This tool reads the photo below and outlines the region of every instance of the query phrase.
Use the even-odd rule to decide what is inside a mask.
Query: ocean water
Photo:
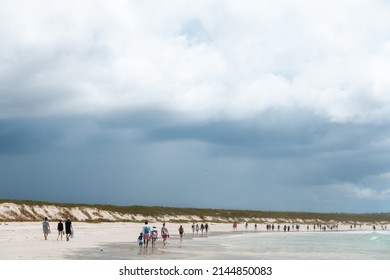
[[[199,241],[195,239],[193,243],[199,243],[207,253],[208,258],[225,259],[259,259],[282,260],[310,260],[314,259],[319,260],[390,260],[390,232],[297,232],[279,233],[260,233],[217,236],[211,237],[204,241]]]
[[[122,243],[101,245],[102,247],[75,253],[67,257],[73,259],[187,259],[241,260],[249,259],[256,260],[390,260],[390,232],[384,231],[368,232],[353,231],[349,232],[243,232],[233,232],[222,234],[210,234],[206,236],[188,236],[182,241],[176,238],[170,238],[167,246],[163,247],[161,243],[157,244],[156,248],[141,249],[135,244],[128,244]]]

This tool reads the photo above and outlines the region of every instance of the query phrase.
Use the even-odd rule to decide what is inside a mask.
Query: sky
[[[390,2],[383,0],[337,0],[321,1],[299,0],[251,0],[159,1],[139,0],[96,1],[0,0],[0,198],[60,202],[261,210],[270,211],[341,212],[390,212],[390,12]]]

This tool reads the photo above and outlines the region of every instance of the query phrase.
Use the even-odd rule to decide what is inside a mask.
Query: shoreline
[[[270,259],[279,260],[322,259],[354,259],[350,257],[351,252],[346,252],[342,257],[329,255],[329,252],[324,252],[318,251],[319,256],[307,257],[316,252],[317,247],[313,248],[313,239],[325,239],[331,242],[335,239],[342,237],[352,238],[366,236],[366,239],[376,239],[378,235],[382,234],[389,236],[389,231],[377,232],[365,230],[363,231],[344,231],[322,232],[293,232],[289,233],[281,232],[258,232],[254,231],[250,232],[241,231],[237,232],[218,232],[202,237],[190,237],[180,242],[178,237],[170,241],[166,248],[159,244],[153,249],[150,245],[148,248],[140,247],[136,244],[120,243],[110,243],[100,244],[100,247],[86,250],[78,250],[67,257],[67,259],[78,260],[182,260],[241,260],[245,259],[262,260]],[[293,252],[294,256],[286,257],[283,252],[273,251],[268,248],[263,252],[249,252],[242,248],[233,248],[226,250],[226,242],[230,241],[233,245],[237,240],[242,238],[250,240],[277,240],[280,242],[288,240],[308,240],[305,247],[314,249],[310,252]],[[367,254],[356,257],[356,259],[377,259]],[[385,259],[390,259],[390,256],[386,255]]]

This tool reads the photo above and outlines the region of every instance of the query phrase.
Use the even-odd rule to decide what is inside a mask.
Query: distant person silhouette
[[[46,216],[42,224],[43,229],[44,239],[47,240],[48,235],[50,232],[50,226],[47,218]]]
[[[73,230],[72,223],[70,219],[71,218],[68,218],[65,223],[65,229],[66,237],[66,241],[69,241],[70,236],[71,237]]]
[[[182,225],[180,225],[179,229],[178,229],[180,237],[180,240],[181,242],[184,234],[184,227],[183,229]]]
[[[64,230],[64,226],[61,220],[59,220],[57,227],[58,233],[57,239],[58,241],[60,236],[61,240],[62,241]]]

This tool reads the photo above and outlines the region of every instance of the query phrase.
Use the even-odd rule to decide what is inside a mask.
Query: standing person
[[[65,223],[65,229],[66,237],[66,241],[69,241],[69,239],[72,234],[73,230],[72,223],[70,219],[69,217]]]
[[[184,234],[184,228],[182,226],[181,224],[178,230],[180,235],[180,240],[181,242]]]
[[[165,223],[163,223],[163,227],[161,229],[161,235],[163,239],[163,243],[164,247],[166,245],[166,241],[169,236],[169,233],[166,227],[165,228]]]
[[[207,235],[209,228],[209,226],[207,222],[205,225],[205,229],[206,235]]]
[[[139,246],[140,247],[142,247],[143,243],[143,234],[142,231],[137,239]]]
[[[200,228],[201,230],[202,235],[203,235],[204,229],[204,224],[202,223]]]
[[[64,224],[63,226],[62,220],[59,220],[59,222],[57,226],[58,233],[57,240],[58,240],[60,236],[61,238],[61,242],[62,240],[64,228]]]
[[[248,222],[246,222],[245,227],[246,231],[248,227]]]
[[[50,226],[47,218],[46,216],[42,224],[43,229],[44,239],[47,240],[47,237],[50,232]]]
[[[155,247],[156,241],[158,238],[158,232],[156,226],[153,226],[152,230],[151,231],[152,244],[152,248]]]
[[[192,231],[194,235],[195,232],[195,223],[193,223],[192,226]]]
[[[198,235],[199,229],[199,224],[196,224],[196,231]]]
[[[149,226],[148,225],[148,221],[145,221],[145,224],[142,231],[144,239],[144,246],[147,247],[148,247],[148,245],[150,237],[150,232],[151,230]]]

